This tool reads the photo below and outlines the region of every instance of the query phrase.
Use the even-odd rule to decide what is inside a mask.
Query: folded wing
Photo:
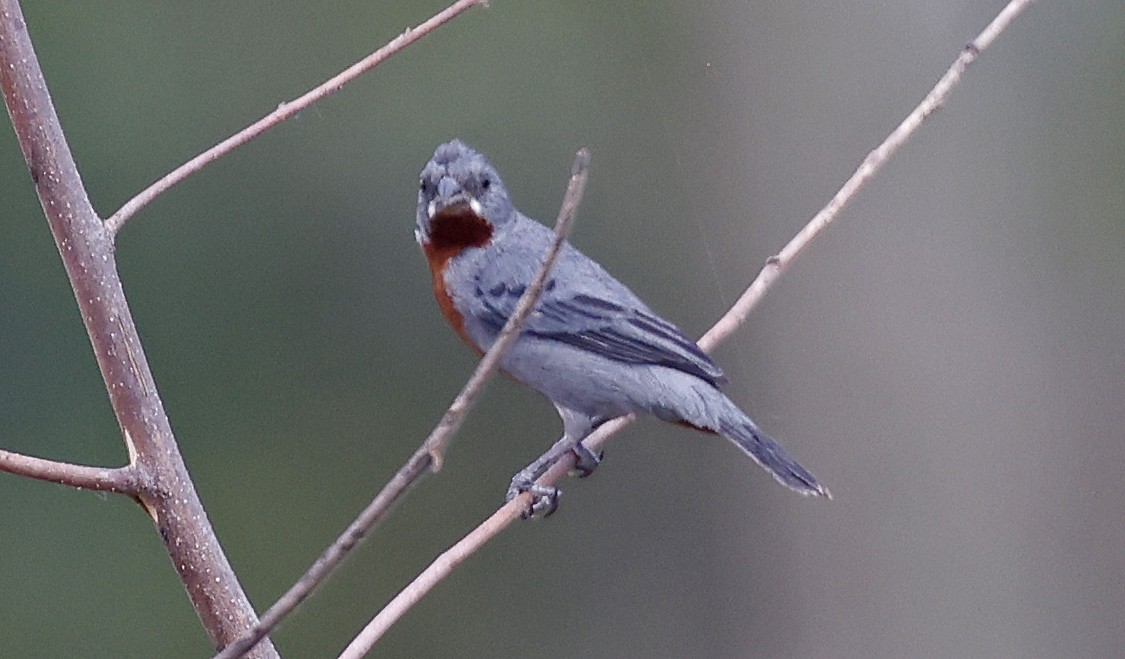
[[[724,382],[723,373],[700,348],[674,325],[655,314],[639,298],[584,255],[569,247],[556,267],[536,308],[522,331],[526,334],[562,342],[622,363],[661,365],[694,375],[714,385]],[[476,293],[479,317],[498,332],[512,312],[539,267],[539,259],[534,252],[510,255],[520,258],[504,259],[504,267],[486,266],[478,279]]]

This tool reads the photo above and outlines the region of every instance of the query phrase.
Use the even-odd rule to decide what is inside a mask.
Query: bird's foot
[[[548,516],[557,510],[560,492],[556,487],[540,484],[536,482],[557,460],[568,452],[575,453],[575,463],[570,473],[583,477],[590,475],[598,466],[602,458],[602,454],[596,454],[579,442],[574,443],[565,436],[529,466],[515,475],[507,491],[506,500],[509,501],[525,492],[529,492],[533,495],[529,506],[522,514],[523,519]]]
[[[604,452],[595,453],[588,448],[581,442],[578,442],[572,449],[576,457],[574,466],[570,473],[580,478],[585,478],[592,474],[596,469],[604,457]]]
[[[506,501],[510,501],[525,492],[529,492],[533,495],[528,508],[521,513],[521,518],[526,519],[549,516],[557,510],[559,498],[561,493],[557,487],[538,484],[520,474],[513,479],[506,496]]]

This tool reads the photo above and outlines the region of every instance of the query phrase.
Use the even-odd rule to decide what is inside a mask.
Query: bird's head
[[[421,171],[416,216],[415,238],[423,246],[445,250],[461,249],[481,246],[487,243],[497,229],[509,221],[513,211],[507,192],[497,172],[484,156],[457,140],[437,146],[433,156]]]

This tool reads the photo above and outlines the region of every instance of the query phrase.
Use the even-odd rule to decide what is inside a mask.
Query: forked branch
[[[763,269],[730,310],[700,339],[699,344],[705,351],[711,351],[744,323],[747,316],[778,278],[813,240],[822,234],[865,185],[918,130],[928,117],[944,104],[966,70],[995,39],[1033,0],[1012,0],[974,40],[964,47],[952,65],[922,101],[892,133],[866,157],[840,190]],[[517,519],[530,503],[531,493],[525,493],[504,505],[461,540],[440,555],[377,614],[340,655],[340,659],[357,659],[365,655],[391,626],[456,567]],[[604,423],[583,442],[596,454],[608,440],[635,420],[632,414]],[[569,453],[538,480],[538,484],[554,486],[574,467],[574,453]]]
[[[161,194],[203,168],[315,103],[340,90],[343,86],[432,32],[473,6],[487,4],[487,0],[458,0],[451,5],[415,28],[408,28],[381,48],[303,95],[291,101],[280,103],[275,110],[252,124],[201,153],[161,178],[127,202],[104,223],[108,231],[113,238],[131,217]]]
[[[181,166],[135,197],[105,222],[98,217],[89,200],[52,103],[17,0],[0,0],[0,87],[15,132],[72,287],[130,457],[130,465],[118,468],[99,468],[53,461],[0,450],[0,470],[76,487],[123,493],[138,500],[154,521],[168,553],[214,646],[225,647],[258,620],[219,544],[181,458],[122,289],[116,266],[113,243],[116,233],[131,216],[157,196],[225,154],[333,92],[473,6],[486,4],[486,0],[459,0],[415,29],[409,29],[384,47],[298,99],[279,105],[276,111]],[[250,653],[257,658],[278,656],[267,639]]]
[[[384,519],[395,503],[431,468],[434,472],[440,468],[446,447],[461,426],[466,415],[476,403],[488,380],[496,371],[500,360],[514,342],[541,294],[548,276],[572,227],[586,185],[589,154],[581,148],[576,155],[567,189],[556,222],[554,238],[532,283],[524,293],[494,343],[481,360],[468,381],[429,436],[358,517],[306,572],[261,618],[260,622],[245,636],[218,654],[214,659],[233,659],[250,649],[321,584],[358,544],[368,532]]]
[[[19,6],[15,0],[0,0],[0,90],[75,297],[113,408],[128,449],[134,474],[147,485],[132,492],[155,522],[168,554],[211,640],[217,646],[223,646],[256,621],[255,614],[208,521],[177,448],[119,279],[111,237],[90,203],[52,103]],[[55,467],[8,455],[6,463],[46,475]],[[71,476],[99,482],[96,476],[74,465]],[[264,643],[255,656],[276,657],[273,647]]]

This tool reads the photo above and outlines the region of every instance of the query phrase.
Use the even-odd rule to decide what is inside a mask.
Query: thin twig
[[[509,501],[459,542],[444,552],[367,625],[352,641],[339,656],[339,659],[358,659],[364,656],[387,629],[439,582],[466,559],[520,516],[530,505],[531,494],[526,492]]]
[[[118,493],[135,496],[140,492],[136,469],[131,466],[112,468],[94,467],[40,458],[0,449],[0,471],[77,488]]]
[[[459,0],[415,28],[408,28],[381,48],[305,94],[291,101],[280,103],[274,111],[195,157],[169,173],[129,200],[104,223],[112,240],[129,219],[158,196],[216,160],[298,113],[314,103],[338,91],[346,84],[432,32],[475,5],[487,5],[487,0]]]
[[[782,250],[779,254],[771,258],[759,274],[734,305],[698,342],[705,349],[711,349],[741,325],[750,311],[758,304],[774,281],[784,273],[801,252],[835,220],[841,211],[885,164],[913,135],[927,118],[944,104],[968,67],[1022,11],[1032,4],[1035,0],[1012,0],[974,40],[964,47],[953,64],[921,102],[893,132],[875,149],[868,154],[856,170],[835,195]]]
[[[789,242],[779,254],[771,259],[735,304],[699,341],[700,348],[710,352],[745,321],[746,316],[799,254],[835,220],[839,213],[917,130],[928,117],[945,102],[965,71],[1019,13],[1032,4],[1035,0],[1012,0],[978,37],[965,47],[951,67],[914,111],[874,150],[869,154],[830,202]],[[365,655],[391,626],[456,567],[517,519],[530,503],[530,493],[526,492],[507,503],[463,538],[439,556],[379,612],[352,641],[341,655],[341,659],[357,659]],[[635,421],[635,415],[630,414],[605,423],[583,441],[595,454],[614,435]],[[538,480],[538,484],[554,486],[574,467],[575,456],[572,451],[558,461]]]
[[[248,651],[323,582],[375,525],[383,520],[391,508],[426,472],[427,466],[437,472],[442,462],[445,449],[478,399],[488,379],[494,374],[502,357],[516,339],[522,327],[541,294],[551,270],[574,222],[586,183],[590,154],[581,148],[576,155],[569,182],[556,223],[554,239],[534,280],[518,301],[516,308],[472,375],[429,436],[356,519],[289,590],[261,616],[260,621],[245,635],[216,655],[214,659],[233,659]]]

